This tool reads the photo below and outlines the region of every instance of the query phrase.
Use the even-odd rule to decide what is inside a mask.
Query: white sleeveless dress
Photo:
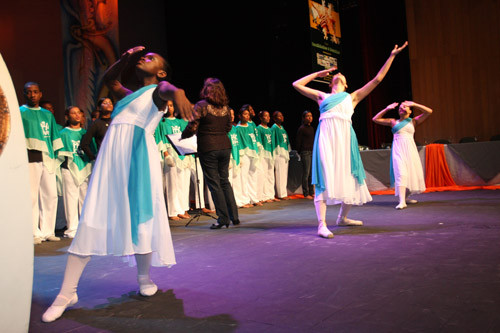
[[[395,186],[395,195],[399,196],[399,191],[398,187],[402,186],[408,188],[412,194],[416,194],[424,192],[426,188],[421,161],[418,152],[414,139],[415,128],[412,120],[407,125],[403,126],[393,137],[392,152],[392,157]]]
[[[105,255],[128,256],[153,252],[152,259],[152,266],[169,266],[175,264],[175,257],[162,187],[162,174],[158,152],[154,137],[154,131],[163,115],[153,102],[152,95],[155,88],[151,87],[134,99],[115,117],[110,125],[103,141],[92,173],[77,232],[68,251],[77,255]],[[153,217],[145,222],[137,225],[137,241],[133,243],[131,227],[131,218],[128,189],[134,131],[136,126],[144,128],[151,182]]]
[[[319,127],[320,133],[317,140],[319,154],[322,168],[325,186],[325,190],[319,194],[316,190],[315,201],[321,200],[325,200],[328,205],[339,204],[343,202],[347,204],[360,205],[373,200],[368,190],[366,183],[360,184],[351,173],[351,118],[354,112],[351,95],[348,95],[344,100],[329,110],[321,113],[319,121]]]

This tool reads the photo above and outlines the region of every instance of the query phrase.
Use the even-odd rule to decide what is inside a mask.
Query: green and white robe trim
[[[25,134],[27,149],[42,151],[43,164],[50,173],[54,173],[59,165],[57,159],[56,152],[63,147],[63,144],[58,131],[58,126],[52,113],[49,111],[40,107],[36,108],[31,108],[26,105],[20,106],[20,110]]]
[[[259,148],[258,148],[256,135],[254,127],[250,125],[246,126],[241,126],[243,125],[239,124],[235,127],[237,127],[238,136],[238,140],[240,147],[240,156],[244,155],[252,158],[259,159]]]
[[[229,133],[228,131],[228,136],[230,140],[231,144],[231,162],[230,162],[233,170],[233,174],[235,175],[239,173],[240,169],[240,145],[238,139],[238,132],[236,126],[232,126],[232,127]]]
[[[261,158],[265,158],[274,161],[274,157],[273,152],[276,145],[275,140],[272,129],[268,127],[265,127],[261,125],[257,126],[259,154]]]
[[[280,127],[276,124],[274,124],[271,129],[273,130],[274,137],[275,141],[274,154],[276,156],[280,156],[284,157],[288,162],[289,159],[289,153],[291,149],[289,140],[288,135],[286,131],[283,127]]]
[[[78,154],[81,139],[86,132],[84,129],[73,129],[66,127],[60,132],[62,141],[64,145],[62,149],[58,151],[58,160],[61,165],[67,156],[68,160],[67,166],[77,186],[81,185],[90,175],[92,171],[92,164],[89,158],[85,155],[82,156]]]

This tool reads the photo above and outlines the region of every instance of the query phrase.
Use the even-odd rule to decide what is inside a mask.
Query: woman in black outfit
[[[231,151],[231,145],[228,134],[232,127],[227,95],[224,87],[221,81],[216,78],[207,78],[200,93],[201,100],[194,105],[195,115],[195,120],[190,122],[182,134],[182,139],[197,134],[198,155],[205,179],[211,193],[216,208],[216,212],[218,216],[217,224],[213,224],[210,229],[219,229],[225,226],[228,227],[231,220],[235,226],[240,223],[237,209],[232,188],[228,179],[228,173]]]

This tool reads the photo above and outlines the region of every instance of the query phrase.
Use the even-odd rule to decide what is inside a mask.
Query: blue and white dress
[[[136,254],[146,254],[152,252],[152,266],[169,266],[176,263],[162,187],[162,174],[157,146],[153,134],[163,114],[154,104],[152,95],[156,85],[151,85],[142,88],[119,101],[112,115],[113,119],[103,141],[93,169],[78,228],[76,235],[68,251],[77,255],[105,255],[128,256]]]
[[[426,188],[422,165],[414,139],[415,126],[412,118],[408,118],[402,121],[398,121],[396,125],[392,127],[393,137],[393,141],[391,151],[391,184],[395,189],[395,195],[399,196],[399,187],[404,187],[408,189],[412,195],[424,192]]]
[[[319,125],[315,137],[312,162],[312,182],[315,186],[315,201],[324,200],[329,205],[344,203],[356,205],[361,205],[372,200],[364,179],[366,178],[359,151],[356,135],[352,127],[351,117],[354,112],[351,95],[344,92],[330,95],[320,104],[320,112]]]

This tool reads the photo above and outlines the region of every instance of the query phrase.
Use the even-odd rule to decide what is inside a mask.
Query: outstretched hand
[[[411,108],[412,107],[413,107],[415,103],[412,101],[405,101],[401,104],[403,105]]]
[[[189,121],[193,121],[195,117],[195,112],[193,106],[186,96],[184,90],[180,89],[177,89],[174,93],[173,100],[175,109],[180,112],[179,113],[181,117],[181,118]]]
[[[130,49],[123,53],[121,57],[124,58],[124,57],[128,57],[132,55],[136,54],[144,50],[146,48],[143,46],[137,46]]]
[[[385,108],[387,109],[393,109],[397,107],[398,103],[396,102],[394,103],[392,103]]]
[[[398,47],[397,43],[394,48],[391,52],[391,55],[395,55],[394,56],[398,54],[404,49],[405,49],[408,44],[407,40],[401,47]]]
[[[328,69],[323,70],[316,73],[317,75],[317,77],[324,77],[328,76],[331,72],[337,70],[337,68],[338,67],[334,66]]]

